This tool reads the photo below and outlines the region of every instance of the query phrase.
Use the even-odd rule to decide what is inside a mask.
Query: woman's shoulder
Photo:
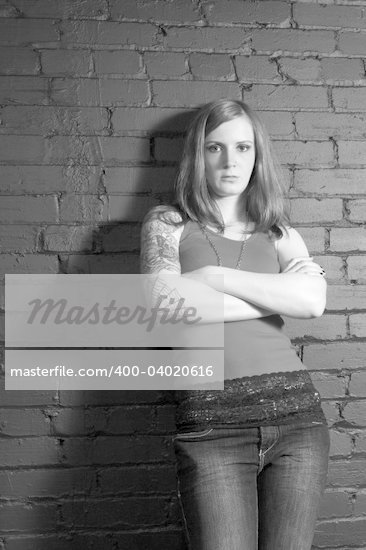
[[[176,207],[167,205],[158,205],[149,210],[145,216],[143,220],[143,224],[154,222],[160,222],[164,224],[169,225],[175,226],[183,224],[183,216]]]

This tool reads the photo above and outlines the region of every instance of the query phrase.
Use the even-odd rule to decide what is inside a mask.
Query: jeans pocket
[[[208,435],[213,431],[213,428],[206,428],[206,429],[198,431],[186,432],[179,433],[172,437],[173,441],[180,440],[188,441],[192,440],[192,441],[203,438]]]

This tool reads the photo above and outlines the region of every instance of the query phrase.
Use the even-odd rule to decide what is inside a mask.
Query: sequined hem
[[[176,419],[178,431],[193,431],[209,426],[220,426],[245,427],[306,421],[325,422],[324,414],[322,410],[320,397],[313,384],[308,371],[304,370],[273,373],[224,381],[224,390],[210,390],[182,391],[176,393],[177,408]]]

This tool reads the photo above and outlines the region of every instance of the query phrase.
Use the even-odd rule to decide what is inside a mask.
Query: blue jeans
[[[177,461],[178,489],[190,550],[310,550],[312,543],[319,502],[324,489],[327,473],[329,438],[327,426],[321,423],[306,422],[302,423],[254,428],[213,428],[187,434],[179,434],[173,438]]]

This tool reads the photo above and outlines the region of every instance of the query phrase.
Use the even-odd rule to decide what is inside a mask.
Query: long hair
[[[251,122],[253,128],[255,145],[255,162],[248,186],[243,193],[243,210],[248,220],[254,222],[257,231],[268,232],[281,238],[283,228],[289,224],[288,208],[284,186],[271,150],[269,137],[263,125],[257,115],[243,101],[228,99],[221,99],[209,103],[200,108],[187,130],[183,152],[175,184],[175,205],[182,215],[184,220],[190,219],[204,225],[208,224],[214,226],[220,231],[224,231],[224,223],[220,212],[209,190],[205,174],[204,145],[206,136],[223,123],[241,116],[247,116]]]

